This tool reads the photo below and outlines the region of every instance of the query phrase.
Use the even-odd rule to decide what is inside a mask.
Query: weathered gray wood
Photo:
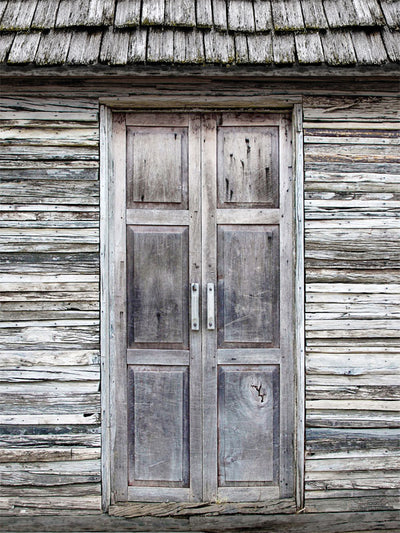
[[[174,34],[172,30],[154,29],[150,28],[148,33],[147,56],[147,61],[152,62],[166,62],[168,63],[173,62],[174,56]]]
[[[299,63],[307,64],[314,63],[320,63],[324,61],[324,52],[322,48],[321,39],[319,33],[308,33],[302,34],[300,33],[295,35],[296,50]]]
[[[41,35],[39,31],[26,34],[17,34],[13,42],[8,58],[8,63],[27,63],[31,61],[32,57],[35,57],[36,52]]]
[[[142,9],[141,20],[142,24],[158,25],[162,25],[164,23],[165,11],[165,4],[164,0],[157,0],[153,1],[149,0],[142,0]]]
[[[270,34],[263,34],[261,35],[255,34],[253,35],[248,35],[247,37],[249,58],[249,63],[272,63],[273,61],[272,39]]]
[[[289,0],[275,0],[271,2],[273,18],[274,29],[278,31],[286,31],[303,29],[304,25],[302,11],[300,2],[293,2]]]
[[[273,22],[272,19],[271,2],[266,2],[262,0],[254,0],[254,7],[255,29],[257,31],[263,31],[272,29]]]
[[[318,29],[327,28],[328,24],[326,18],[323,5],[322,0],[301,0],[301,4],[304,20],[305,27],[308,29]]]
[[[71,33],[66,31],[57,31],[51,30],[46,34],[42,33],[35,57],[36,63],[40,65],[58,64],[63,63],[66,61],[71,39]]]
[[[387,62],[387,53],[381,36],[379,32],[369,33],[359,31],[357,32],[352,32],[352,39],[358,62],[362,64],[377,64]]]
[[[196,26],[195,0],[183,0],[180,2],[176,2],[172,0],[166,0],[165,5],[165,24],[172,26],[179,26],[192,27]]]
[[[227,19],[226,4],[226,0],[212,0],[213,12],[213,19],[214,25],[217,29],[224,30],[228,29]]]
[[[97,62],[99,55],[102,36],[101,32],[81,32],[74,32],[71,39],[71,42],[68,53],[67,61],[73,64],[91,64]]]
[[[234,61],[235,57],[234,41],[233,36],[227,33],[222,33],[211,31],[204,34],[205,56],[207,62],[212,63],[231,63]],[[215,20],[215,10],[214,12],[214,22]]]
[[[218,325],[218,347],[235,347],[239,342],[242,347],[260,346],[273,347],[278,345],[279,317],[279,299],[278,232],[277,227],[269,226],[220,226],[218,236],[218,273],[221,280],[218,284],[218,300],[219,304]]]
[[[249,367],[231,367],[220,367],[218,383],[219,390],[219,483],[223,486],[231,486],[238,482],[244,482],[249,485],[257,484],[261,485],[267,482],[276,481],[278,473],[279,423],[279,372],[277,366],[253,368]],[[255,442],[260,444],[255,446]]]
[[[5,58],[6,59],[13,42],[15,37],[15,35],[11,33],[4,33],[6,34],[1,33],[0,36],[0,61],[5,61]]]
[[[131,401],[128,414],[129,434],[134,436],[129,443],[129,485],[136,485],[150,483],[171,486],[187,486],[189,479],[189,455],[188,378],[187,369],[179,368],[170,368],[161,370],[155,367],[130,367],[128,375]],[[155,390],[162,400],[159,404],[159,408],[155,410],[153,399]]]
[[[243,0],[230,0],[227,2],[228,22],[228,29],[234,31],[238,31],[253,32],[255,28],[254,21],[254,15],[252,5],[247,2]]]
[[[26,1],[22,0],[16,0],[12,2],[8,2],[1,19],[1,27],[6,30],[21,31],[29,29],[33,18],[38,0],[30,0]]]
[[[385,17],[386,22],[388,26],[394,29],[400,29],[400,17],[397,3],[389,0],[381,0],[380,4]]]
[[[287,64],[294,63],[296,58],[295,53],[295,40],[293,35],[289,34],[275,34],[273,38],[273,48],[274,62],[280,64]]]
[[[196,2],[196,17],[197,27],[205,27],[209,28],[213,26],[212,11],[212,0],[205,0],[201,2]]]
[[[116,6],[114,23],[116,27],[134,26],[138,26],[140,23],[140,10],[141,6],[140,2],[131,2],[128,0],[119,0]],[[147,2],[145,4],[147,7]]]
[[[332,31],[328,30],[327,32],[321,35],[321,39],[324,51],[324,56],[327,63],[332,65],[343,64],[352,64],[356,63],[356,56],[350,35],[342,31]],[[338,4],[335,0],[334,5]]]
[[[59,0],[49,0],[49,2],[38,2],[35,11],[31,25],[31,28],[44,29],[49,29],[54,27],[56,22],[57,12],[60,2]]]
[[[218,205],[225,208],[225,204],[234,204],[238,207],[277,207],[278,181],[278,132],[276,127],[265,128],[255,127],[248,127],[238,128],[227,126],[221,126],[218,131]]]
[[[196,30],[191,31],[174,31],[174,61],[181,62],[201,63],[205,61],[204,50],[203,34]]]
[[[187,277],[188,236],[186,228],[174,227],[163,228],[149,227],[128,227],[127,239],[128,253],[128,278],[131,284],[128,290],[128,346],[132,347],[144,343],[149,347],[173,345],[184,348],[188,346],[188,293],[189,281]],[[154,261],[156,256],[158,260]]]
[[[187,128],[153,128],[128,128],[127,133],[127,209],[134,207],[181,208],[187,208],[188,181]],[[168,181],[164,180],[167,174]]]
[[[127,59],[128,63],[137,62],[144,62],[146,58],[147,29],[138,29],[133,33],[131,33],[129,45],[128,50],[128,54]]]
[[[128,32],[117,31],[117,32],[110,28],[104,34],[102,39],[99,60],[102,62],[115,65],[122,64],[126,64],[128,55],[129,38],[130,36]]]

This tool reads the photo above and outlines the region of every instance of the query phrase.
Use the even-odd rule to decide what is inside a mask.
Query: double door
[[[291,129],[287,114],[251,113],[115,113],[112,134],[114,194],[114,269],[112,341],[114,345],[113,378],[114,383],[112,488],[114,501],[269,501],[293,496],[294,371],[293,366],[293,230]]]

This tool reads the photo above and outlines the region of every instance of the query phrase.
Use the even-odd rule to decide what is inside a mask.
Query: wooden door
[[[250,113],[173,114],[169,113],[123,113],[114,115],[113,138],[115,193],[114,203],[115,269],[114,304],[115,391],[113,477],[114,501],[265,501],[294,496],[293,314],[293,214],[291,176],[291,136],[288,117],[282,114]]]

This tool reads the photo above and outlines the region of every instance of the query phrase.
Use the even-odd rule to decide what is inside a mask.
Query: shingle
[[[160,25],[164,24],[165,8],[165,4],[164,0],[142,0],[142,14],[141,23],[144,25]]]
[[[0,62],[4,62],[6,60],[7,56],[12,44],[15,37],[15,33],[9,33],[1,34],[0,32]]]
[[[320,29],[328,27],[328,25],[323,7],[322,0],[301,0],[304,22],[306,28],[315,29]]]
[[[225,64],[234,62],[235,58],[235,53],[233,36],[227,33],[223,33],[212,31],[210,32],[205,32],[204,38],[206,61],[210,63],[223,63]]]
[[[382,40],[381,35],[379,31],[366,33],[365,31],[360,30],[356,30],[351,32],[354,47],[358,63],[363,64],[379,64],[387,62],[388,59],[385,47]]]
[[[252,63],[273,63],[273,58],[272,41],[271,34],[256,34],[254,35],[248,35],[248,39],[249,62]]]
[[[333,28],[347,27],[366,26],[372,26],[382,23],[382,13],[376,0],[324,0],[324,6],[327,19],[330,27]]]
[[[92,32],[82,31],[75,31],[72,33],[67,62],[73,64],[93,64],[98,62],[102,35],[101,31]]]
[[[324,7],[329,26],[332,28],[336,28],[356,25],[357,21],[357,18],[353,2],[350,0],[324,0]]]
[[[9,2],[3,14],[0,25],[0,29],[5,30],[20,31],[29,29],[33,18],[37,3],[37,0],[14,0]]]
[[[254,4],[255,26],[256,31],[263,31],[272,29],[273,26],[271,5],[269,0],[254,0]]]
[[[169,63],[173,62],[174,56],[174,43],[173,32],[172,30],[154,29],[150,28],[148,35],[147,62],[165,62]]]
[[[227,29],[227,9],[225,0],[213,0],[213,19],[215,28],[225,30]]]
[[[391,28],[396,29],[400,29],[400,0],[381,0],[381,7],[384,13],[387,24]]]
[[[400,32],[396,31],[392,31],[387,28],[383,28],[381,32],[387,53],[391,61],[396,62],[400,62]]]
[[[89,4],[86,2],[77,2],[73,0],[61,0],[59,6],[55,26],[57,28],[68,28],[66,27],[85,25],[88,19],[88,12]]]
[[[253,4],[247,0],[228,0],[228,24],[229,30],[238,31],[253,32],[255,28],[254,21]]]
[[[293,32],[292,34],[286,33],[284,34],[274,34],[272,40],[273,46],[273,50],[274,62],[277,64],[293,64],[296,58],[295,53],[295,44]]]
[[[382,25],[384,22],[383,14],[380,8],[379,4],[377,0],[353,0],[354,7],[357,15],[358,20],[358,24],[364,26],[371,26]]]
[[[292,0],[271,0],[273,19],[273,24],[276,31],[291,31],[305,28],[304,27],[304,22],[300,2],[297,0],[295,2]]]
[[[35,12],[31,27],[39,29],[49,29],[54,28],[59,4],[61,0],[49,0],[45,2],[39,1]]]
[[[127,59],[128,63],[145,62],[146,58],[146,52],[147,38],[148,28],[138,29],[131,31],[129,44],[128,49]]]
[[[0,23],[2,18],[2,17],[7,6],[8,2],[8,0],[0,0]]]
[[[174,61],[178,63],[202,63],[204,60],[204,49],[202,33],[198,30],[188,31],[178,31],[180,30],[174,32]]]
[[[235,42],[236,62],[239,63],[249,63],[248,47],[247,42],[247,38],[245,34],[241,34],[239,33],[235,35]]]
[[[181,0],[178,2],[175,0],[165,0],[165,24],[170,26],[177,27],[175,26],[194,27],[196,24],[196,19],[195,4],[194,0]]]
[[[115,13],[115,27],[138,26],[140,23],[140,2],[133,2],[130,0],[118,0]]]
[[[71,32],[65,31],[50,30],[48,34],[42,33],[35,59],[35,62],[40,65],[60,64],[65,63],[69,48],[71,37]]]
[[[295,35],[295,39],[297,55],[298,60],[300,64],[313,64],[320,63],[324,62],[324,55],[320,38],[320,34],[316,32],[312,33],[308,32],[310,33],[298,34]]]
[[[29,63],[34,61],[41,34],[40,32],[32,32],[30,33],[21,33],[16,35],[8,57],[8,63],[17,64],[25,63]]]
[[[127,63],[127,57],[130,33],[126,31],[114,31],[111,26],[103,35],[100,52],[100,61],[106,63],[116,65],[122,65]]]
[[[77,2],[76,0],[61,0],[57,14],[56,25],[57,28],[76,26],[102,26],[112,24],[114,16],[114,0],[93,0]]]
[[[87,24],[90,26],[98,26],[109,25],[113,23],[115,6],[115,0],[90,0],[88,11],[88,15]]]
[[[210,28],[213,24],[212,13],[212,7],[211,0],[202,0],[196,2],[196,18],[198,27],[206,27]]]
[[[356,64],[356,57],[351,38],[349,32],[339,31],[328,31],[324,34],[321,34],[321,38],[324,52],[325,61],[331,65],[339,65]]]

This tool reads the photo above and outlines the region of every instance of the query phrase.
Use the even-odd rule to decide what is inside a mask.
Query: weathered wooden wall
[[[399,509],[400,480],[399,422],[400,392],[400,293],[400,193],[399,100],[388,97],[367,98],[305,97],[304,104],[306,316],[307,414],[306,463],[306,506],[309,511],[376,509]]]
[[[48,85],[37,85],[34,90],[11,86],[2,94],[18,94],[13,98],[4,95],[0,103],[0,243],[0,367],[0,514],[98,513],[100,508],[99,288],[98,99],[94,95],[132,94],[132,87],[108,89],[104,82],[102,87],[77,85],[62,92]],[[310,512],[398,508],[400,481],[399,422],[400,332],[399,214],[400,210],[399,103],[393,96],[340,96],[340,84],[335,85],[335,97],[306,96],[304,100],[307,305],[306,310],[307,370],[306,510]],[[235,83],[225,91],[221,83],[215,87],[215,94],[237,94]],[[196,82],[186,88],[186,94],[200,90]],[[250,81],[247,94],[261,93]],[[151,86],[136,91],[155,94]]]
[[[0,404],[0,514],[41,514],[83,509],[87,512],[100,510],[100,468],[99,315],[99,270],[98,103],[87,99],[71,101],[54,98],[32,98],[26,97],[14,98],[3,97],[0,104],[0,229]]]

